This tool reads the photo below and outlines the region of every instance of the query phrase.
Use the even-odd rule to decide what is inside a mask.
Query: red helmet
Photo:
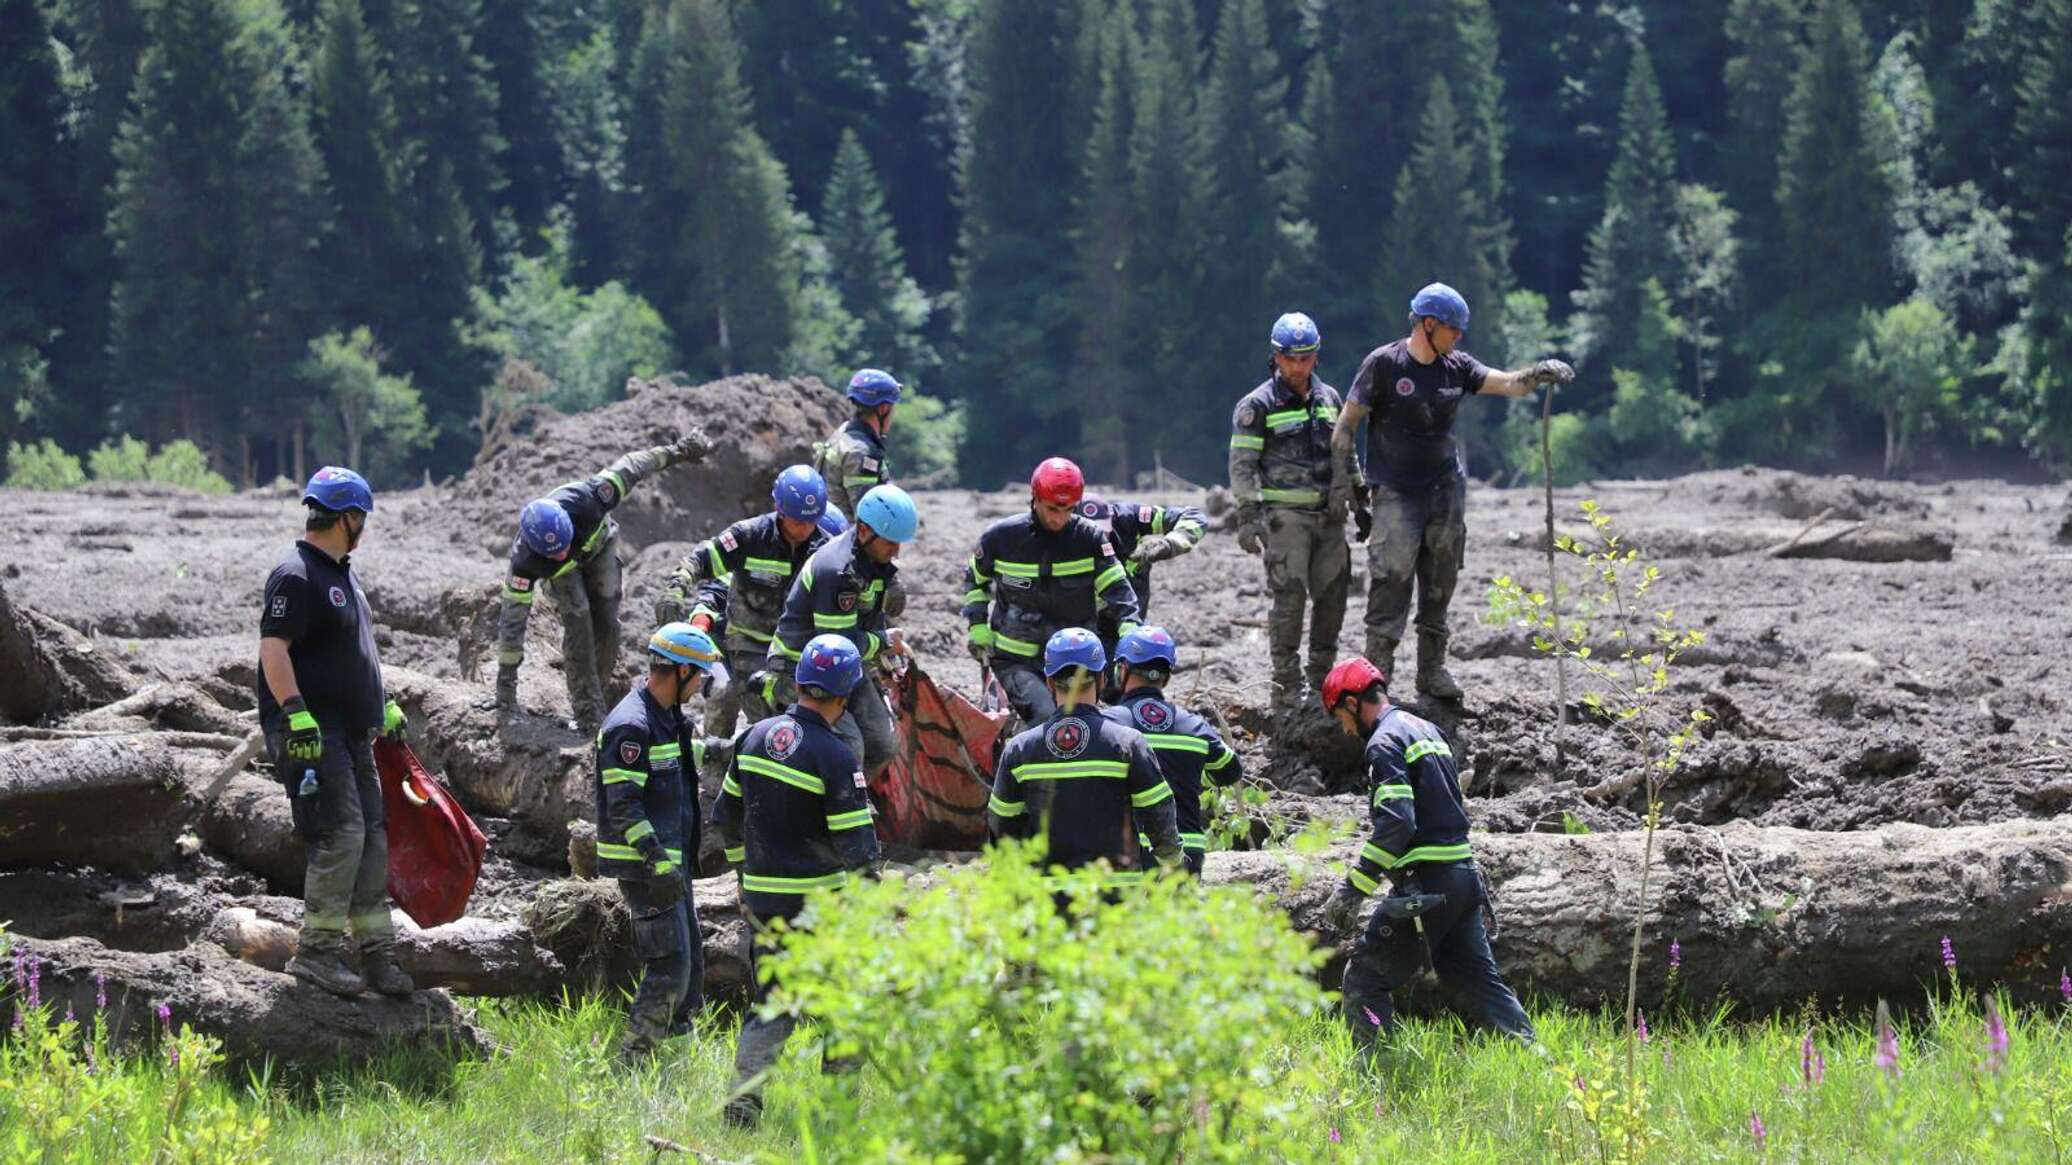
[[[1376,666],[1364,657],[1356,656],[1340,662],[1331,669],[1324,680],[1321,691],[1323,707],[1327,713],[1335,709],[1341,700],[1348,696],[1357,697],[1375,685],[1386,686],[1386,679]]]
[[[1056,505],[1075,506],[1084,494],[1084,477],[1079,467],[1071,460],[1060,457],[1052,457],[1040,462],[1031,476],[1031,492],[1034,499]]]

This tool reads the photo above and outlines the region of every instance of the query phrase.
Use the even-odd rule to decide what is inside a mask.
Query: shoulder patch
[[[1114,553],[1110,539],[1104,535],[1100,541],[1100,555],[1113,557]]]
[[[845,587],[837,592],[835,599],[835,604],[838,610],[844,613],[854,612],[858,603],[858,594],[856,590]]]
[[[511,590],[519,592],[527,592],[532,590],[534,581],[533,579],[513,574],[508,580],[508,585]]]
[[[1147,505],[1140,505],[1138,508],[1138,522],[1149,525],[1154,519],[1154,507]]]
[[[1239,423],[1246,426],[1250,426],[1258,422],[1258,407],[1248,402],[1242,408],[1239,414]]]
[[[870,472],[875,472],[880,469],[881,463],[879,458],[866,456],[861,460],[860,467],[863,471]]]
[[[599,482],[597,492],[602,501],[608,506],[614,503],[617,497],[617,487],[607,478]]]
[[[1171,726],[1173,718],[1171,710],[1162,702],[1154,699],[1146,699],[1133,706],[1133,714],[1136,721],[1146,729],[1155,732],[1162,732]]]
[[[854,787],[858,789],[867,789],[867,781],[864,773],[860,768],[853,771],[852,778]]]
[[[1091,740],[1092,732],[1086,722],[1074,716],[1060,719],[1051,725],[1045,735],[1045,746],[1051,754],[1062,759],[1072,759],[1084,752]]]
[[[739,542],[733,527],[724,530],[717,540],[724,549],[731,551],[738,548]]]
[[[798,724],[787,717],[772,728],[765,741],[765,745],[772,759],[781,761],[789,758],[796,753],[803,739],[803,734]]]
[[[621,742],[619,749],[619,754],[623,763],[628,764],[639,763],[643,753],[643,747],[639,742],[629,740]]]
[[[270,616],[274,618],[281,618],[286,616],[288,608],[288,599],[285,594],[277,593],[271,599],[269,605]]]

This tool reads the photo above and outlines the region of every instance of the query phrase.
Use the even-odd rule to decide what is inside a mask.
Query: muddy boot
[[[1366,657],[1383,676],[1385,690],[1393,684],[1394,660],[1399,640],[1370,635],[1366,643]]]
[[[339,950],[328,948],[309,949],[305,947],[290,959],[285,968],[286,974],[345,998],[356,998],[366,991],[366,982],[348,966]]]
[[[1282,711],[1297,708],[1302,704],[1305,687],[1300,667],[1293,658],[1284,662],[1276,661],[1272,674],[1272,686],[1271,705],[1273,710]]]
[[[371,950],[362,949],[362,973],[366,986],[384,996],[403,997],[411,994],[417,989],[414,981],[395,960],[393,948],[378,948]]]
[[[760,1095],[749,1093],[729,1099],[723,1110],[723,1120],[730,1127],[746,1130],[753,1130],[759,1126],[763,1109],[763,1102]]]
[[[1457,701],[1463,696],[1463,690],[1450,674],[1444,663],[1447,639],[1443,636],[1420,634],[1416,686],[1419,692],[1438,700]]]

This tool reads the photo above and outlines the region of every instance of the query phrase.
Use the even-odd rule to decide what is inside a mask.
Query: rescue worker
[[[1170,702],[1162,691],[1177,666],[1177,644],[1163,627],[1144,625],[1121,639],[1116,654],[1115,685],[1122,693],[1120,703],[1103,710],[1108,719],[1138,731],[1152,749],[1166,783],[1171,789],[1185,866],[1197,878],[1202,872],[1207,844],[1205,817],[1200,803],[1204,777],[1223,787],[1243,777],[1241,761],[1203,717]]]
[[[305,841],[304,913],[296,952],[284,968],[290,975],[342,996],[355,997],[369,987],[383,995],[409,996],[415,985],[397,964],[390,909],[384,801],[370,746],[374,730],[400,740],[406,727],[403,710],[385,694],[371,611],[350,562],[375,507],[371,489],[359,473],[327,466],[314,473],[303,494],[305,536],[279,560],[266,581],[261,607],[257,695],[260,727],[289,801],[295,830]],[[357,973],[347,960],[356,944],[360,965]]]
[[[1188,553],[1204,538],[1207,528],[1207,516],[1195,506],[1159,506],[1121,501],[1111,502],[1095,494],[1086,494],[1076,508],[1079,515],[1110,535],[1112,548],[1123,563],[1137,601],[1137,615],[1140,620],[1148,618],[1151,595],[1150,569],[1153,564]],[[1120,635],[1119,625],[1111,612],[1102,611],[1096,626],[1106,652],[1113,658]]]
[[[854,406],[852,417],[814,447],[815,465],[826,481],[830,502],[852,519],[863,495],[875,486],[893,481],[886,459],[885,443],[895,409],[901,398],[903,385],[885,371],[866,367],[853,374],[845,393]]]
[[[1143,735],[1120,720],[1103,715],[1095,697],[1107,659],[1094,632],[1071,626],[1049,636],[1041,662],[1053,712],[1014,736],[1000,756],[988,805],[989,827],[994,838],[1042,838],[1045,864],[1066,871],[1106,861],[1113,884],[1140,882],[1149,865],[1141,850],[1148,847],[1163,866],[1179,865],[1183,859],[1172,788],[1161,774],[1158,759]]]
[[[780,473],[772,486],[773,511],[734,523],[698,546],[673,569],[658,600],[656,614],[662,621],[683,620],[720,639],[725,648],[724,681],[706,705],[705,731],[731,737],[738,715],[745,710],[752,723],[772,713],[748,679],[762,668],[793,580],[808,559],[829,540],[821,525],[829,517],[828,490],[820,474],[808,465],[793,465]]]
[[[895,561],[903,543],[912,541],[918,530],[918,515],[911,497],[897,486],[880,485],[863,495],[851,528],[815,551],[791,585],[766,661],[763,698],[773,708],[789,702],[789,673],[809,640],[820,633],[835,632],[850,640],[866,664],[877,662],[883,654],[907,654],[903,633],[887,625],[886,600],[899,572]],[[863,772],[874,777],[892,759],[899,745],[896,730],[880,687],[868,668],[832,728],[862,760]]]
[[[1325,909],[1325,923],[1338,932],[1352,928],[1362,904],[1387,880],[1393,888],[1360,931],[1342,980],[1343,1011],[1359,1046],[1370,1049],[1395,1026],[1390,994],[1430,966],[1443,984],[1461,993],[1472,1020],[1529,1042],[1536,1038],[1529,1019],[1495,964],[1481,910],[1490,904],[1473,859],[1456,765],[1445,737],[1434,725],[1389,703],[1383,675],[1370,661],[1356,656],[1333,667],[1322,687],[1323,707],[1344,731],[1365,740],[1364,760],[1371,785],[1372,836]]]
[[[630,915],[635,951],[644,968],[618,1053],[622,1064],[643,1060],[674,1027],[684,1031],[702,1004],[702,948],[686,863],[695,863],[701,834],[697,765],[702,743],[681,710],[721,659],[719,648],[704,631],[681,621],[662,625],[648,640],[649,666],[645,682],[627,693],[605,719],[596,740],[595,786],[598,872],[617,879]]]
[[[1462,349],[1471,316],[1464,298],[1447,284],[1433,282],[1416,293],[1410,304],[1410,335],[1371,351],[1363,361],[1331,441],[1346,475],[1333,482],[1334,504],[1353,506],[1363,531],[1371,524],[1365,628],[1367,656],[1387,678],[1394,675],[1394,655],[1405,628],[1414,583],[1418,594],[1416,690],[1438,699],[1457,700],[1463,692],[1444,664],[1448,639],[1447,611],[1461,570],[1465,541],[1465,460],[1451,430],[1464,395],[1525,396],[1538,386],[1566,384],[1574,371],[1561,360],[1543,360],[1518,371],[1491,370]],[[1363,424],[1365,428],[1365,488],[1351,462]]]
[[[755,999],[738,1037],[733,1095],[723,1111],[728,1124],[754,1128],[762,1113],[762,1083],[793,1031],[797,1020],[788,1012],[766,1017],[759,1010],[777,984],[756,967],[785,933],[771,925],[780,920],[795,929],[811,892],[840,888],[852,873],[878,878],[880,857],[864,775],[853,749],[830,727],[846,715],[845,702],[866,683],[863,656],[846,636],[820,633],[804,643],[791,678],[798,698],[783,713],[758,722],[741,738],[728,770],[715,815],[728,860],[740,868],[741,899],[752,927],[751,965]]]
[[[523,507],[512,546],[498,623],[498,669],[494,707],[505,714],[517,707],[517,677],[524,655],[526,627],[540,580],[547,581],[562,619],[564,671],[574,718],[583,726],[597,723],[614,688],[619,644],[618,606],[621,595],[621,565],[617,556],[617,526],[610,513],[640,481],[679,462],[702,460],[709,447],[702,434],[692,433],[669,445],[631,452],[595,476],[567,484]]]
[[[963,612],[968,626],[967,649],[982,665],[991,667],[1025,725],[1049,721],[1057,706],[1039,669],[1044,643],[1064,627],[1096,628],[1099,615],[1112,617],[1120,635],[1135,629],[1139,617],[1135,592],[1107,534],[1075,512],[1084,495],[1084,480],[1078,465],[1056,456],[1039,463],[1032,475],[1030,512],[994,521],[983,533],[967,569]]]
[[[1247,554],[1263,554],[1271,603],[1268,632],[1275,705],[1284,708],[1298,706],[1335,659],[1350,579],[1350,551],[1343,534],[1348,508],[1330,492],[1337,474],[1350,471],[1350,452],[1334,453],[1331,437],[1341,404],[1339,393],[1314,374],[1321,339],[1315,323],[1303,313],[1285,313],[1274,323],[1270,337],[1272,372],[1268,379],[1241,399],[1234,410],[1228,460],[1230,485],[1237,502],[1237,540]],[[1309,614],[1309,684],[1305,684],[1299,658],[1306,607]],[[1334,457],[1346,463],[1335,469]]]

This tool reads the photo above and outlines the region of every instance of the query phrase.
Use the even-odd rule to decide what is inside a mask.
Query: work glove
[[[1265,532],[1259,511],[1256,507],[1244,507],[1238,511],[1238,521],[1237,540],[1241,550],[1248,554],[1258,554],[1262,551]]]
[[[1529,383],[1535,386],[1556,385],[1564,385],[1573,381],[1575,373],[1572,367],[1559,359],[1546,359],[1537,362],[1528,369],[1525,377]]]
[[[684,879],[678,864],[668,856],[666,849],[651,833],[642,838],[638,846],[646,864],[645,884],[653,905],[665,909],[674,905],[682,899],[684,894]]]
[[[1365,900],[1365,896],[1347,882],[1341,885],[1325,905],[1323,919],[1326,927],[1335,932],[1350,932],[1357,921],[1359,912]]]
[[[667,447],[672,463],[695,462],[702,461],[710,450],[710,443],[701,431],[693,431],[681,436]]]
[[[496,683],[494,707],[501,712],[514,712],[517,706],[518,670],[515,665],[499,665]]]
[[[403,741],[407,727],[405,712],[398,703],[392,699],[386,702],[382,734],[385,738],[396,741]]]
[[[977,661],[982,664],[988,663],[992,654],[993,646],[993,632],[988,624],[973,624],[968,628],[966,645],[968,653]]]
[[[1131,556],[1131,562],[1147,565],[1175,557],[1184,552],[1186,548],[1169,536],[1155,534],[1146,537],[1139,542]]]
[[[307,709],[304,701],[299,695],[290,698],[282,704],[288,727],[285,749],[286,755],[291,759],[304,762],[314,762],[320,759],[323,748],[321,734],[317,721]]]
[[[1372,509],[1366,504],[1356,502],[1352,511],[1356,540],[1362,543],[1367,542],[1371,535],[1373,523]]]

